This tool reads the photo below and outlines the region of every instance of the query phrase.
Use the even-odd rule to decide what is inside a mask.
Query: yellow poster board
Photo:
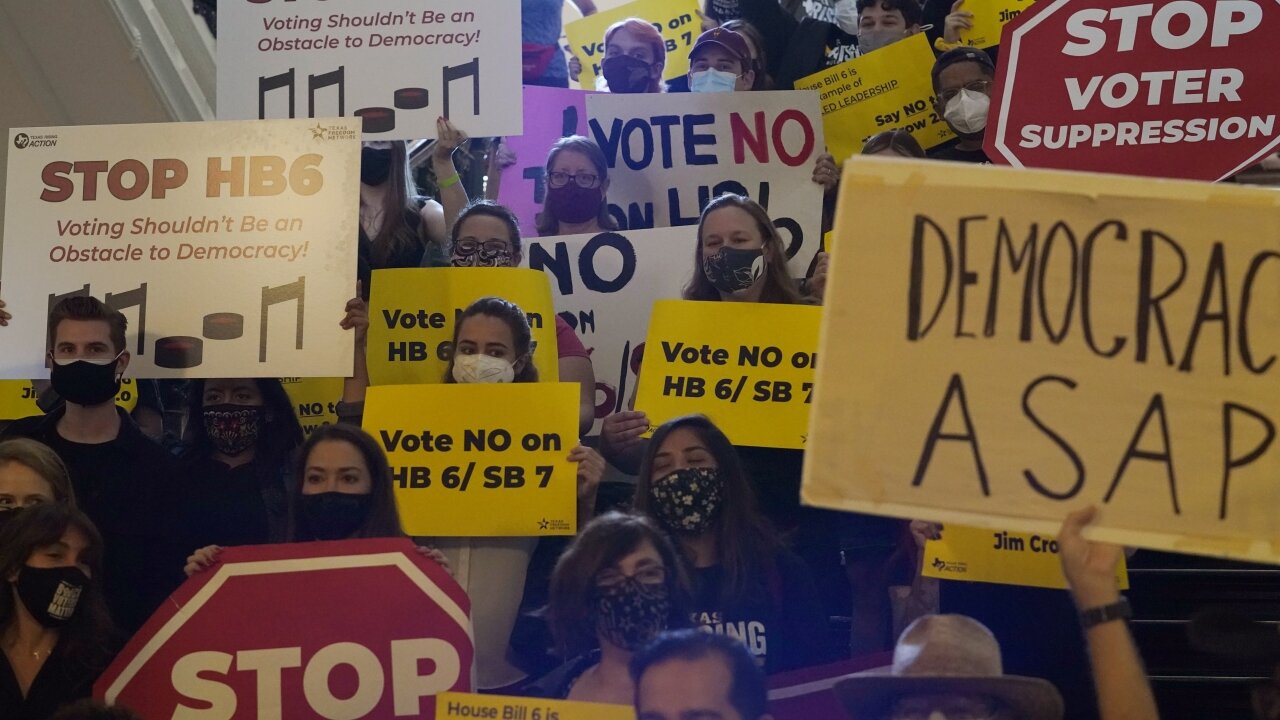
[[[15,420],[31,416],[44,414],[37,404],[38,393],[33,382],[25,380],[0,380],[0,420]],[[129,412],[133,411],[137,404],[137,391],[133,379],[126,378],[121,381],[121,387],[115,398],[116,404]]]
[[[1280,405],[1280,194],[1260,189],[1101,175],[868,158],[846,166],[835,222],[842,248],[831,260],[802,497],[806,503],[824,507],[1029,533],[1054,534],[1067,513],[1093,503],[1101,510],[1087,537],[1123,545],[1264,561],[1280,561],[1280,449],[1276,432]]]
[[[582,69],[579,77],[580,87],[589,90],[597,90],[597,79],[601,74],[600,66],[605,54],[604,35],[609,26],[619,21],[634,17],[648,21],[660,30],[664,39],[666,56],[662,79],[669,80],[687,74],[689,69],[689,52],[701,32],[698,14],[698,0],[636,0],[609,10],[602,11],[565,25],[565,32],[571,53],[581,61]]]
[[[973,13],[973,28],[960,31],[959,40],[969,47],[987,48],[999,45],[1003,27],[1032,5],[1035,0],[966,0],[959,9]]]
[[[635,720],[635,713],[631,705],[616,705],[518,697],[447,692],[436,695],[435,719],[440,720],[474,720],[478,718],[489,718],[493,720]]]
[[[555,313],[547,274],[538,271],[515,268],[451,268],[378,269],[374,273],[369,308],[370,318],[367,359],[370,383],[376,385],[439,383],[443,381],[451,355],[455,320],[475,300],[488,296],[497,296],[516,304],[528,317],[535,346],[533,356],[540,380],[554,382],[558,380],[558,367]]]
[[[565,459],[577,444],[579,387],[573,383],[538,382],[509,384],[448,384],[370,387],[362,425],[386,453],[392,469],[399,514],[406,533],[416,536],[508,536],[573,535],[576,531],[576,466]]]
[[[934,110],[931,74],[935,56],[924,34],[918,33],[898,42],[796,81],[794,88],[817,90],[820,94],[826,143],[829,150],[840,164],[853,155],[860,154],[867,139],[880,132],[906,128],[924,149],[928,149],[954,138],[954,134]]]
[[[818,306],[756,303],[661,300],[653,305],[635,406],[657,424],[684,414],[701,413],[708,415],[735,445],[800,449],[805,447],[821,310]]]
[[[1050,536],[1031,533],[1018,533],[961,526],[948,526],[943,530],[941,539],[927,542],[924,552],[923,576],[932,578],[1058,589],[1068,588],[1059,558],[1057,542]],[[1116,571],[1120,589],[1128,589],[1128,578],[1126,564],[1121,560]]]
[[[344,378],[280,378],[281,382],[300,422],[305,436],[309,436],[317,428],[338,422],[336,406],[343,394]]]

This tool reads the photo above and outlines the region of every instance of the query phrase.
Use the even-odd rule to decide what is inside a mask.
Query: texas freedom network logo
[[[313,127],[309,128],[314,140],[344,140],[357,139],[359,136],[357,132],[348,128],[337,126],[323,126],[318,123]]]
[[[21,150],[30,147],[52,147],[56,146],[57,138],[57,134],[45,135],[29,135],[24,132],[20,132],[14,135],[13,141],[15,148]]]

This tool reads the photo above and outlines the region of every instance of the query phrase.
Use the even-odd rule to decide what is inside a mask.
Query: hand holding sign
[[[1114,569],[1123,561],[1123,550],[1120,546],[1089,541],[1083,537],[1084,528],[1097,517],[1098,509],[1092,506],[1067,515],[1057,537],[1059,553],[1063,571],[1078,608],[1091,608],[1109,605],[1120,600],[1120,590]]]
[[[962,31],[972,29],[973,25],[973,13],[961,9],[966,0],[956,0],[951,9],[950,13],[945,18],[943,38],[946,43],[953,44],[959,42]]]

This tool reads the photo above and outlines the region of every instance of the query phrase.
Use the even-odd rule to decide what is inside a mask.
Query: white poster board
[[[359,123],[352,119],[318,120],[185,123],[12,129],[10,141],[0,287],[13,319],[0,332],[0,377],[18,379],[45,377],[47,313],[63,296],[89,294],[122,311],[129,322],[130,377],[239,377],[350,376],[353,359],[353,335],[339,328],[346,301],[355,294],[360,152]]]
[[[428,3],[412,0],[260,1],[224,3],[219,15],[217,109],[219,119],[293,118],[342,116],[362,118],[365,140],[435,138],[437,117],[446,116],[471,136],[518,135],[521,131],[521,5],[510,0],[434,0]]]

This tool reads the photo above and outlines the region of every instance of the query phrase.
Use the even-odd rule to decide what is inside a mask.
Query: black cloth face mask
[[[379,148],[361,147],[361,182],[366,185],[377,186],[387,181],[390,175],[392,156],[392,148]]]
[[[616,647],[632,651],[642,648],[666,628],[671,609],[669,592],[666,584],[644,584],[635,578],[629,577],[617,585],[596,588],[595,608],[598,630]]]
[[[89,577],[77,567],[38,568],[24,565],[14,584],[18,597],[35,620],[44,628],[58,628],[71,619],[89,583]]]
[[[358,494],[338,492],[326,492],[301,495],[301,515],[315,540],[339,540],[351,537],[364,523],[367,517],[371,500],[371,494]]]
[[[56,393],[66,401],[83,406],[96,406],[112,400],[120,389],[120,381],[116,368],[117,362],[124,351],[108,361],[73,360],[68,362],[54,359],[50,375],[51,384]]]

